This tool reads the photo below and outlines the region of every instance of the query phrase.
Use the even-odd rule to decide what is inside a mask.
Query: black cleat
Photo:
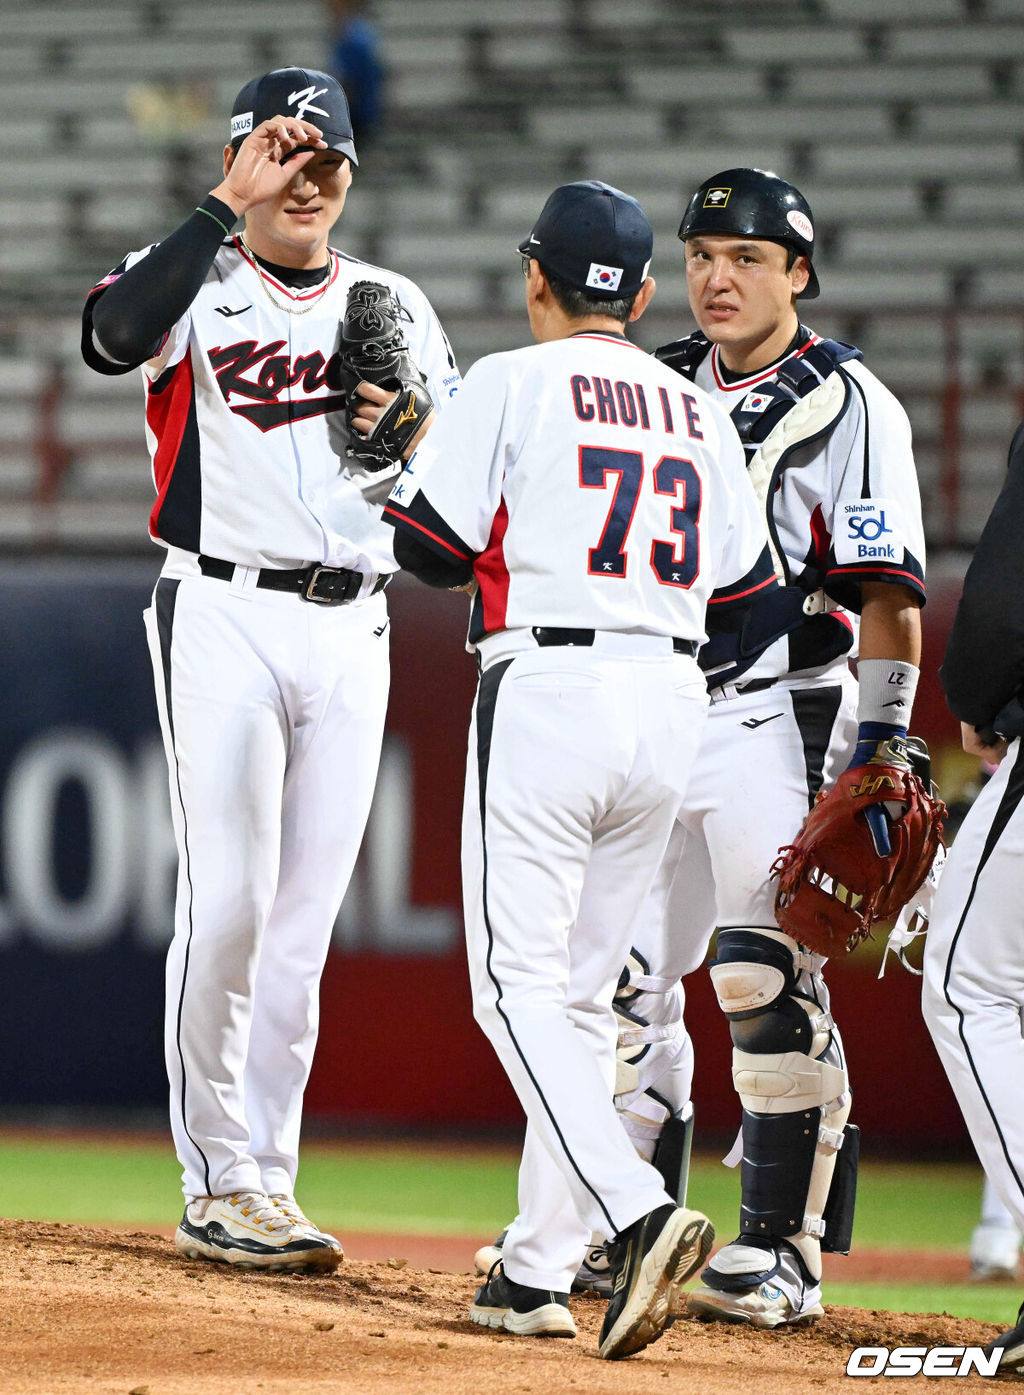
[[[618,1234],[608,1247],[609,1261],[614,1277],[612,1294],[601,1330],[599,1353],[603,1359],[614,1359],[636,1353],[659,1338],[677,1314],[679,1288],[701,1267],[711,1250],[715,1233],[711,1222],[700,1212],[665,1204],[644,1216]]]
[[[534,1288],[517,1283],[506,1276],[500,1260],[492,1268],[485,1283],[477,1289],[469,1313],[471,1321],[482,1326],[504,1329],[517,1335],[574,1337],[578,1331],[568,1307],[568,1294]]]
[[[1001,1352],[998,1367],[999,1374],[1024,1374],[1024,1304],[1019,1310],[1016,1325],[1001,1334],[984,1348],[985,1354],[991,1356],[998,1350]]]

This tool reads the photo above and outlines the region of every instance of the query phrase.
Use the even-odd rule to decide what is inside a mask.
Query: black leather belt
[[[363,574],[354,570],[311,564],[306,567],[292,570],[260,569],[256,584],[258,588],[293,593],[305,600],[326,605],[338,605],[352,601],[357,597],[365,581]],[[205,576],[228,581],[232,579],[236,563],[199,554],[198,561],[201,572]],[[378,578],[371,594],[376,594],[388,584],[389,576],[383,575]]]
[[[539,647],[564,646],[592,647],[595,641],[595,629],[576,629],[552,627],[533,627],[531,632]],[[673,637],[672,644],[674,653],[696,657],[699,645],[694,641]]]

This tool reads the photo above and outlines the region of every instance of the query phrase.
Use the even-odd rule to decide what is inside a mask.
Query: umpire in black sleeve
[[[1019,700],[1024,679],[1024,580],[1020,569],[1024,546],[1024,421],[1017,429],[1010,448],[1007,478],[983,532],[964,583],[940,676],[950,709],[965,725],[975,729],[976,740],[964,731],[964,748],[988,759],[999,738],[1014,740],[1024,729],[1024,713]]]

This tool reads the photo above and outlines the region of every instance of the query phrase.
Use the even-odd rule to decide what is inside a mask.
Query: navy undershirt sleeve
[[[424,544],[404,527],[396,526],[394,542],[395,558],[401,568],[414,574],[419,580],[432,587],[451,589],[467,584],[474,576],[472,560],[446,557]]]
[[[89,300],[87,310],[97,339],[104,351],[120,364],[136,367],[155,355],[165,334],[185,313],[195,299],[236,217],[227,205],[209,194],[184,223],[115,281]]]

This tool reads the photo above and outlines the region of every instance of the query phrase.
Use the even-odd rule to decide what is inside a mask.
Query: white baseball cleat
[[[335,1237],[319,1229],[304,1213],[292,1194],[270,1193],[269,1197],[292,1222],[296,1228],[325,1241],[338,1250],[340,1260],[344,1254],[341,1242]]]
[[[749,1243],[746,1237],[741,1237],[718,1252],[703,1273],[701,1287],[687,1295],[687,1309],[703,1318],[745,1324],[764,1329],[810,1325],[823,1315],[820,1284],[814,1282],[804,1268],[795,1249],[784,1241]]]
[[[1012,1282],[1020,1276],[1021,1233],[1015,1227],[983,1222],[976,1226],[972,1234],[969,1250],[970,1268],[970,1282]]]
[[[494,1267],[503,1257],[503,1246],[508,1230],[507,1226],[491,1243],[483,1246],[474,1253],[474,1264],[477,1274],[484,1276],[489,1276]]]
[[[593,1235],[592,1242],[573,1282],[572,1289],[574,1293],[593,1291],[604,1297],[611,1297],[613,1291],[614,1277],[611,1266],[606,1243],[598,1243]]]
[[[264,1192],[239,1192],[226,1196],[197,1198],[187,1205],[175,1235],[175,1248],[188,1259],[203,1258],[245,1268],[273,1271],[334,1270],[342,1258],[341,1245],[317,1231],[303,1217],[304,1224],[292,1218]]]
[[[771,1282],[765,1282],[754,1289],[739,1293],[727,1293],[702,1286],[687,1296],[687,1307],[699,1316],[735,1323],[741,1323],[764,1329],[772,1329],[782,1325],[799,1326],[812,1324],[825,1313],[820,1303],[803,1304],[798,1310],[782,1288]]]

